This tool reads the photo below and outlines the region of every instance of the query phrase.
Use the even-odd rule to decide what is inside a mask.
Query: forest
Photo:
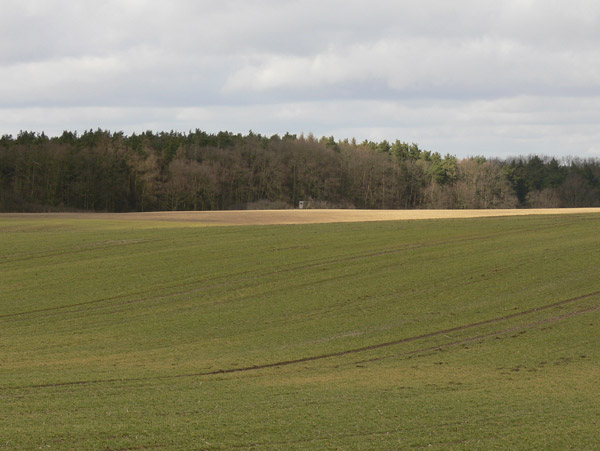
[[[170,210],[207,210],[293,208],[302,200],[307,208],[354,208],[375,209],[592,207],[600,207],[600,159],[554,158],[535,155],[514,157],[503,160],[475,156],[463,159],[422,149],[418,145],[404,142],[340,140],[333,138],[286,134],[267,137],[251,132],[245,135],[228,132],[210,133],[199,130],[188,132],[147,132],[129,135],[99,129],[81,133],[66,131],[60,136],[50,138],[42,132],[22,131],[15,137],[6,134],[0,138],[0,212],[93,211],[120,212]]]

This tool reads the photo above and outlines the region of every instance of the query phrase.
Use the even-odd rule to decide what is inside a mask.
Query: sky
[[[0,0],[0,134],[17,135],[21,129],[56,136],[63,132],[101,129],[126,132],[203,130],[212,133],[224,130],[245,134],[251,131],[265,135],[292,133],[376,141],[398,139],[444,155],[499,157],[536,154],[560,157],[600,158],[600,3],[595,0],[289,0],[107,0]]]

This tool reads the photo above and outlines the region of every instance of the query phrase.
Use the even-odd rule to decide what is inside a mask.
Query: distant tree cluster
[[[303,199],[309,207],[365,208],[372,209],[558,207],[600,206],[600,160],[561,160],[535,156],[512,158],[504,161],[475,157],[464,159],[420,149],[418,145],[403,142],[337,141],[332,137],[315,138],[311,135],[262,136],[251,132],[245,135],[222,132],[211,134],[198,130],[187,133],[168,132],[134,134],[130,136],[97,129],[78,134],[66,131],[59,137],[50,138],[43,133],[21,132],[16,138],[5,134],[0,140],[0,211],[59,211],[78,210],[119,212],[163,210],[212,210],[258,208],[293,208]]]

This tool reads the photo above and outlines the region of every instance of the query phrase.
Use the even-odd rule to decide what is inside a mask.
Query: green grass
[[[53,219],[0,219],[0,449],[394,449],[430,447],[441,449],[504,449],[595,448],[600,424],[598,378],[600,374],[600,214],[290,226],[198,227],[182,224]]]

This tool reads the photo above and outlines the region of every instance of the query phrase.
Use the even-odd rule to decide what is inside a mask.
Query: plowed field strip
[[[139,381],[172,379],[207,376],[246,372],[304,363],[370,351],[412,342],[496,323],[548,310],[594,297],[600,296],[600,290],[590,293],[516,313],[473,323],[392,341],[362,347],[353,349],[289,360],[237,368],[222,369],[212,371],[174,375],[133,378],[119,378],[64,382],[48,384],[42,384],[14,387],[9,388],[14,389],[39,388],[120,382],[135,382]],[[593,306],[588,308],[542,320],[522,326],[517,326],[503,330],[461,340],[444,345],[449,346],[479,340],[493,336],[508,333],[512,331],[535,327],[539,325],[598,310],[600,306]],[[410,352],[413,353],[424,352],[439,349],[440,345]]]
[[[0,218],[27,219],[41,219],[46,218],[74,220],[82,219],[124,221],[149,221],[197,224],[201,226],[246,225],[273,225],[381,221],[440,219],[456,219],[485,217],[569,214],[600,213],[600,208],[553,208],[549,209],[495,209],[463,210],[354,210],[348,209],[264,210],[216,211],[192,211],[125,213],[1,213]]]

